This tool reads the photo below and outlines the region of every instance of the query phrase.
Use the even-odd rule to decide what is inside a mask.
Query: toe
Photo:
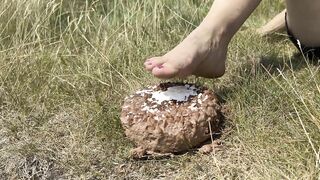
[[[161,65],[166,62],[165,58],[161,57],[155,57],[151,58],[145,61],[144,65],[146,69],[146,70],[151,71],[156,67]]]
[[[155,77],[163,79],[167,79],[175,77],[177,75],[178,71],[177,69],[170,66],[170,65],[166,63],[164,64],[163,64],[159,66],[157,66],[152,69],[152,73]]]

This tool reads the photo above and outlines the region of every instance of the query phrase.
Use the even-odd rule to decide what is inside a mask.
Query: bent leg
[[[320,1],[318,0],[286,0],[287,8],[287,19],[288,27],[289,29],[292,33],[300,42],[306,46],[315,47],[320,47]]]
[[[284,31],[286,26],[285,25],[285,17],[286,9],[282,11],[282,12],[278,14],[270,21],[268,23],[257,30],[259,34],[263,36],[271,34],[277,32]]]
[[[165,79],[175,77],[177,76],[182,77],[190,75],[194,75],[211,78],[222,76],[225,70],[225,63],[228,45],[230,40],[244,22],[258,5],[261,0],[215,0],[208,14],[197,28],[177,46],[163,56],[150,58],[144,64],[146,69],[151,72],[156,77]]]

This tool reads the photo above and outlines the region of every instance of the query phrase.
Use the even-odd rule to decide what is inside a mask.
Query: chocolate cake
[[[138,147],[131,152],[134,157],[140,157],[148,153],[176,153],[185,151],[191,148],[197,147],[210,138],[212,133],[219,131],[219,126],[221,119],[220,112],[221,108],[215,95],[211,90],[191,84],[179,83],[162,83],[162,84],[144,89],[126,98],[123,105],[121,115],[121,122],[127,137]]]

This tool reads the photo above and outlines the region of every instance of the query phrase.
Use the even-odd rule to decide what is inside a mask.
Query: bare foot
[[[150,71],[155,76],[159,78],[166,79],[177,77],[185,77],[190,75],[194,75],[209,78],[214,78],[219,77],[223,75],[225,71],[225,62],[226,58],[228,41],[223,39],[221,35],[214,36],[204,30],[197,28],[186,38],[178,45],[173,49],[164,55],[160,57],[154,57],[149,59],[144,63],[146,70]]]

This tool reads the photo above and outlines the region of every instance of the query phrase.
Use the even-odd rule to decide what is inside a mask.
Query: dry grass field
[[[120,107],[125,96],[143,87],[160,81],[145,71],[142,64],[147,57],[164,53],[179,42],[200,23],[212,4],[212,0],[164,0],[160,1],[124,0],[2,0],[0,7],[0,179],[318,179],[320,175],[319,168],[320,138],[320,75],[318,62],[305,60],[302,56],[297,55],[297,51],[283,33],[267,37],[260,37],[255,30],[284,8],[280,0],[265,0],[243,26],[231,42],[228,55],[227,72],[222,78],[212,80],[193,77],[183,80],[204,85],[215,90],[222,99],[228,110],[225,134],[220,138],[224,143],[224,149],[214,154],[206,155],[187,153],[168,159],[136,161],[129,158],[129,151],[133,146],[124,136],[119,119]]]

